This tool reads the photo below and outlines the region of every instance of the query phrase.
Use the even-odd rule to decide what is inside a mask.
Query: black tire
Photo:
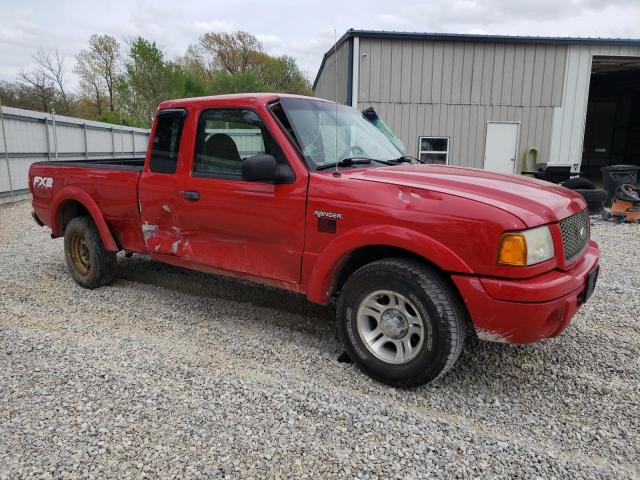
[[[588,203],[600,203],[606,201],[608,196],[606,190],[596,189],[592,190],[588,189],[575,189],[576,193],[578,193],[583,196]]]
[[[451,369],[460,355],[466,334],[466,310],[460,297],[444,276],[436,270],[415,260],[400,258],[391,258],[373,262],[362,267],[349,277],[340,294],[337,311],[337,329],[339,337],[351,359],[364,371],[372,377],[384,383],[397,386],[415,386],[427,383],[439,377]],[[420,317],[423,327],[424,341],[412,353],[415,357],[403,363],[391,363],[382,359],[365,344],[362,335],[361,322],[370,321],[377,324],[370,333],[374,336],[376,328],[381,328],[387,311],[380,315],[381,320],[359,314],[361,305],[365,305],[378,291],[398,292],[399,297],[409,300],[413,311]],[[377,339],[369,345],[379,343]]]
[[[590,190],[576,189],[575,192],[580,194],[586,200],[590,215],[597,215],[601,213],[605,203],[608,197],[605,190],[598,189]]]
[[[574,177],[561,183],[562,186],[574,190],[582,189],[583,190],[595,190],[596,188],[592,181],[587,178],[581,177]]]
[[[588,179],[583,177],[575,177],[564,181],[561,185],[567,188],[574,190],[576,189],[593,190],[597,187]]]
[[[116,254],[105,250],[99,233],[91,217],[87,216],[74,217],[66,226],[64,240],[65,258],[70,273],[76,283],[82,287],[92,289],[111,283],[114,279],[116,274],[117,262]]]

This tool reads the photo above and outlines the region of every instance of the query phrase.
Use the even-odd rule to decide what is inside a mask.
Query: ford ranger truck
[[[242,278],[304,294],[313,303],[337,302],[337,332],[349,356],[364,371],[382,382],[403,386],[423,384],[441,376],[455,364],[468,333],[489,341],[523,344],[558,336],[594,290],[598,272],[599,248],[590,238],[590,223],[584,198],[568,189],[539,180],[470,168],[422,164],[404,155],[357,110],[316,98],[273,94],[242,94],[166,101],[158,107],[145,160],[51,161],[32,164],[29,173],[35,221],[51,228],[52,237],[64,237],[64,252],[70,274],[81,287],[94,288],[110,284],[116,276],[117,252],[144,254],[157,261],[200,271]]]

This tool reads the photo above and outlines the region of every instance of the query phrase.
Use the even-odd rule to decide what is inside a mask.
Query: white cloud
[[[259,33],[255,34],[256,38],[262,43],[263,47],[267,52],[272,53],[278,53],[282,50],[286,48],[285,42],[277,35],[271,34],[265,34]]]
[[[244,0],[240,6],[237,2],[204,2],[196,0],[169,1],[159,0],[124,0],[69,2],[52,2],[45,0],[32,0],[28,2],[3,2],[0,26],[0,79],[13,81],[20,70],[32,68],[31,57],[38,47],[55,47],[64,52],[71,79],[74,55],[86,46],[91,33],[110,33],[123,42],[139,35],[155,41],[172,57],[180,55],[205,32],[245,30],[256,35],[270,54],[294,56],[310,79],[314,78],[323,55],[333,44],[335,27],[339,38],[349,28],[433,32],[561,36],[640,37],[640,1],[632,0],[432,0],[397,2],[378,0],[339,1],[325,0],[322,4],[289,0],[265,1],[259,0]]]
[[[209,32],[231,32],[238,29],[237,24],[234,22],[225,21],[220,19],[213,19],[208,21],[194,20],[192,24],[194,28],[194,30],[199,31],[203,34]]]

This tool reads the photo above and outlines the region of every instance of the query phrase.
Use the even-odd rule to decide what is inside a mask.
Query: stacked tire
[[[600,215],[603,211],[604,205],[607,200],[608,196],[606,191],[601,189],[597,189],[593,183],[589,179],[582,177],[574,177],[562,183],[561,185],[575,191],[583,196],[587,203],[590,215]]]

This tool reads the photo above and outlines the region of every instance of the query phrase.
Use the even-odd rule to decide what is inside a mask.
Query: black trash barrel
[[[612,201],[617,187],[623,184],[629,184],[634,185],[637,183],[639,166],[631,165],[610,165],[612,166],[602,167],[601,170],[603,178],[603,186],[607,193],[607,206],[611,206]]]

